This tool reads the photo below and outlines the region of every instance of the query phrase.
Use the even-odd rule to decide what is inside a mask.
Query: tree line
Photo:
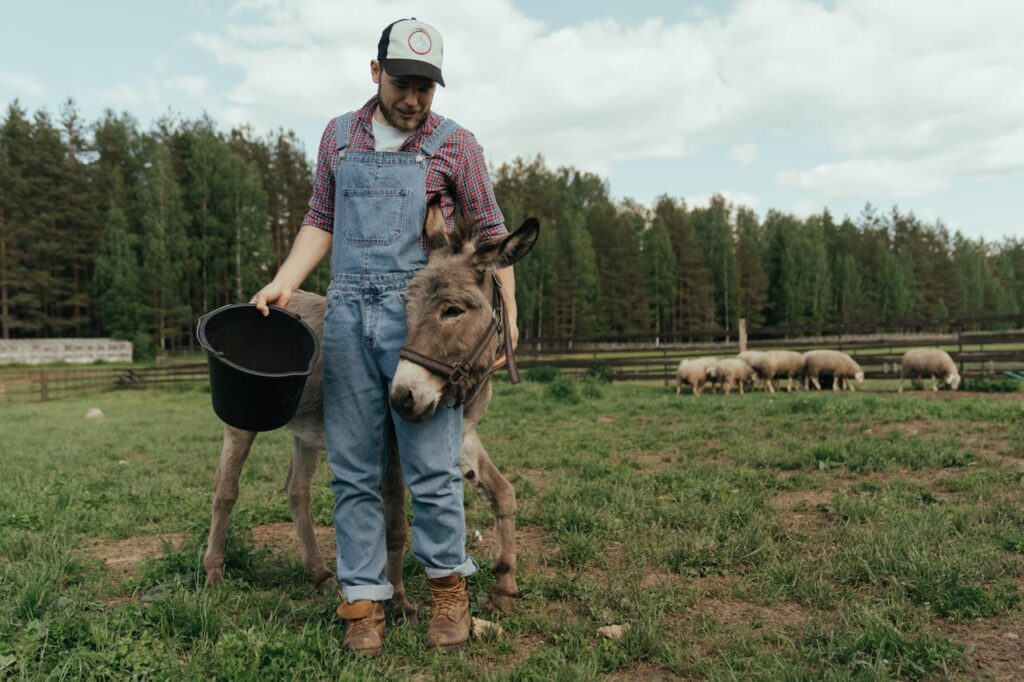
[[[87,123],[69,99],[54,118],[44,110],[31,115],[16,102],[9,105],[0,129],[0,334],[7,338],[110,336],[133,341],[141,356],[193,346],[196,318],[219,305],[246,300],[268,280],[286,256],[306,210],[314,172],[301,143],[291,131],[279,130],[259,137],[249,126],[223,132],[208,116],[195,120],[163,118],[146,131],[129,115],[110,112]],[[837,322],[864,324],[898,319],[1017,313],[1024,309],[1024,242],[1013,237],[994,244],[952,233],[939,222],[930,225],[895,207],[885,214],[867,205],[858,217],[837,221],[827,210],[804,218],[771,209],[761,221],[753,211],[716,196],[705,206],[688,206],[683,200],[663,195],[652,207],[627,200],[615,202],[601,177],[571,168],[550,169],[540,157],[501,165],[494,174],[496,194],[510,229],[532,214],[542,219],[542,235],[533,253],[516,267],[520,323],[523,339],[636,333],[677,334],[698,330],[734,330],[740,317],[754,326]],[[329,274],[323,262],[303,286],[323,293]]]

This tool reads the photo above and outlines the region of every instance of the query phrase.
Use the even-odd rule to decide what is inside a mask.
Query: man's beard
[[[378,104],[382,114],[389,125],[396,129],[406,132],[412,132],[422,125],[429,113],[429,109],[422,112],[412,119],[403,118],[396,110],[386,105],[384,101],[380,96],[380,88],[378,85]]]

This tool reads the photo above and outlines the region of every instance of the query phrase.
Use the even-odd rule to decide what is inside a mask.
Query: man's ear
[[[502,239],[496,239],[478,245],[473,257],[474,263],[481,271],[496,270],[511,266],[523,258],[534,246],[539,236],[539,220],[531,217],[526,220],[515,232]]]
[[[371,60],[370,64],[371,70],[371,76],[372,80],[375,84],[379,84],[381,76],[382,68],[379,61],[375,60]]]

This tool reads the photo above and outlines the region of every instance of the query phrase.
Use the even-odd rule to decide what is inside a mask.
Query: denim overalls
[[[432,418],[417,424],[406,422],[392,411],[388,395],[407,329],[403,295],[410,279],[427,261],[420,241],[426,210],[426,168],[428,160],[458,127],[446,118],[417,152],[347,151],[353,112],[335,119],[338,154],[330,286],[324,325],[324,414],[325,438],[335,500],[333,512],[337,544],[337,573],[346,601],[390,599],[394,590],[385,576],[386,551],[381,479],[386,458],[387,430],[393,424],[398,442],[403,474],[413,502],[412,541],[414,556],[424,565],[428,578],[473,574],[478,566],[466,555],[462,481],[459,466],[462,432],[462,407],[442,406]]]

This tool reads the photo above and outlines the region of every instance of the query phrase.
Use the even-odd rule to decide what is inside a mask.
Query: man
[[[462,407],[451,404],[417,425],[403,421],[391,409],[387,397],[407,331],[403,295],[408,281],[426,261],[422,228],[428,203],[438,201],[451,230],[457,207],[482,241],[507,235],[479,144],[469,132],[430,110],[437,83],[443,86],[441,36],[431,25],[406,18],[384,28],[370,71],[378,93],[360,109],[331,120],[323,134],[310,208],[290,253],[273,280],[251,300],[266,316],[268,303],[283,306],[318,262],[330,251],[332,271],[324,329],[324,397],[325,437],[335,499],[334,514],[341,602],[338,612],[347,625],[343,644],[358,653],[379,654],[384,631],[383,601],[391,598],[394,589],[385,577],[386,551],[381,482],[389,427],[396,433],[404,477],[413,501],[413,553],[425,568],[433,604],[425,645],[447,651],[468,641],[470,621],[465,581],[478,567],[466,553],[460,458]],[[499,272],[510,317],[510,331],[516,332],[513,272],[508,268]]]

